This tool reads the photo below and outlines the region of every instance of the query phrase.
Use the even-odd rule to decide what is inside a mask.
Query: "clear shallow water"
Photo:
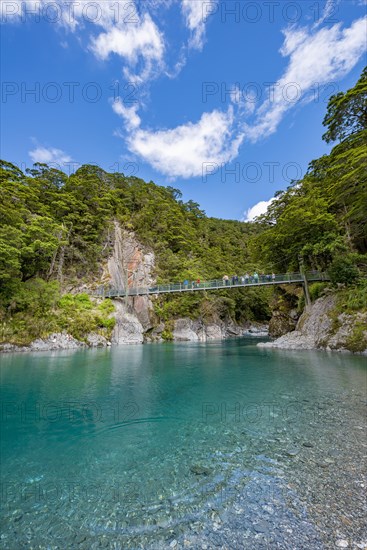
[[[260,543],[275,539],[281,547],[283,534],[273,528],[285,514],[291,523],[308,522],[308,547],[327,545],[317,528],[315,494],[319,494],[321,478],[326,498],[318,503],[321,507],[334,500],[342,517],[349,505],[329,483],[339,470],[348,471],[344,461],[359,460],[353,483],[360,483],[360,458],[367,453],[363,441],[367,368],[365,358],[315,352],[287,352],[259,349],[254,339],[202,344],[175,344],[126,347],[88,351],[9,355],[1,356],[2,418],[1,466],[3,519],[2,540],[5,548],[122,548],[169,547],[173,539],[194,547],[205,528],[207,533],[228,520],[227,514],[245,496],[239,528],[245,533],[242,548],[261,548]],[[264,516],[267,522],[264,529],[253,529]],[[344,477],[338,485],[343,492]]]

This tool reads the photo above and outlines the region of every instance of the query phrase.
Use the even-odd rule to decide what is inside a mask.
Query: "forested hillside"
[[[338,261],[342,254],[344,259],[349,258],[353,264],[365,265],[367,245],[367,69],[365,69],[355,87],[345,93],[339,93],[330,99],[326,116],[323,122],[327,130],[323,137],[328,142],[338,142],[329,154],[311,162],[306,176],[300,181],[296,181],[284,191],[277,193],[266,214],[259,219],[261,233],[251,241],[251,254],[254,259],[264,259],[282,270],[297,268],[300,255],[310,268],[327,269],[333,261]]]
[[[61,298],[66,289],[75,283],[97,284],[101,273],[101,264],[111,253],[110,238],[114,221],[135,232],[141,242],[156,254],[156,282],[164,282],[215,278],[256,269],[265,272],[298,270],[300,258],[311,269],[329,269],[334,283],[354,284],[367,266],[367,148],[367,70],[363,74],[354,88],[331,98],[324,122],[326,129],[324,140],[337,143],[330,153],[312,162],[305,177],[285,190],[278,192],[267,213],[254,223],[208,218],[194,201],[183,202],[179,189],[161,186],[119,173],[110,174],[95,166],[85,165],[70,176],[40,163],[25,173],[9,162],[1,161],[0,248],[0,317],[2,329],[0,341],[28,341],[57,329],[73,330],[80,338],[89,327],[108,332],[111,328],[108,305],[94,305],[87,297]],[[274,291],[270,289],[238,290],[160,299],[156,309],[165,320],[180,315],[196,316],[216,314],[238,320],[245,318],[262,320],[270,318]],[[358,287],[359,307],[366,307],[366,288],[361,282]]]
[[[233,221],[208,218],[198,205],[191,201],[184,203],[178,190],[160,186],[118,173],[110,174],[94,166],[84,166],[69,177],[54,169],[39,164],[25,174],[9,163],[3,161],[1,167],[2,207],[0,279],[1,283],[1,313],[3,324],[2,340],[11,339],[14,332],[18,335],[17,341],[26,341],[54,330],[70,328],[68,324],[102,329],[108,321],[95,312],[94,318],[80,315],[74,323],[75,302],[65,310],[66,302],[60,298],[65,289],[84,283],[97,286],[100,279],[103,264],[111,253],[111,238],[115,219],[123,227],[136,233],[140,241],[156,254],[156,282],[165,282],[213,278],[254,268],[248,250],[248,239],[257,232],[257,225]],[[204,310],[224,317],[269,319],[269,290],[245,293],[240,291],[204,296],[191,295],[177,298],[164,298],[157,301],[157,309],[164,320],[176,315],[200,316]],[[73,335],[80,336],[80,331],[72,330]]]

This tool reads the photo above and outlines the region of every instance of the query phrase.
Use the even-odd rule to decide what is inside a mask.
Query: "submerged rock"
[[[263,533],[264,534],[269,532],[269,523],[264,520],[260,520],[255,524],[253,526],[254,530],[259,533]]]
[[[269,325],[263,324],[256,325],[252,323],[249,327],[244,330],[243,334],[244,336],[263,337],[267,337],[269,334]]]
[[[297,449],[291,449],[287,451],[286,452],[287,456],[291,457],[295,457],[299,454],[299,450]]]
[[[335,542],[337,543],[335,543],[338,548],[348,548],[349,544],[347,540],[343,539],[340,539]]]
[[[211,472],[212,471],[210,468],[199,465],[192,465],[190,468],[191,473],[195,474],[196,475],[201,475],[208,476]]]

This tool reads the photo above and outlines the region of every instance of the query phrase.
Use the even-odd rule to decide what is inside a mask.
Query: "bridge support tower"
[[[303,282],[303,287],[306,305],[309,306],[311,305],[311,301],[307,277],[304,268],[304,261],[302,256],[300,254],[299,258],[300,272],[302,276]]]

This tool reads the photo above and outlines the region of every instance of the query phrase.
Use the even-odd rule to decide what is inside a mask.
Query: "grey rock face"
[[[121,229],[119,222],[114,221],[114,244],[111,255],[107,263],[107,271],[104,275],[105,282],[109,282],[114,288],[125,289],[127,281],[130,287],[148,287],[153,285],[154,281],[153,273],[155,265],[155,258],[153,253],[145,250],[136,237],[134,232],[130,232]]]
[[[116,220],[114,223],[114,243],[113,252],[111,256],[108,260],[108,272],[110,277],[110,281],[113,287],[118,288],[125,289],[126,283],[126,275],[124,275],[124,266],[126,273],[126,268],[124,262],[124,255],[123,244],[122,231],[119,224]]]
[[[312,337],[304,336],[300,331],[294,331],[283,336],[272,342],[260,342],[257,347],[270,348],[282,349],[297,350],[308,350],[315,349],[316,346],[315,341]]]
[[[57,333],[51,334],[48,338],[42,339],[38,339],[33,342],[28,346],[18,346],[10,344],[6,344],[1,347],[1,351],[6,352],[12,352],[47,351],[71,349],[76,349],[80,348],[85,347],[85,344],[80,342],[72,337],[72,336],[64,332],[65,333]]]
[[[224,325],[225,337],[237,337],[242,335],[243,333],[243,328],[236,324],[232,322],[229,323]]]
[[[173,338],[176,341],[202,341],[217,340],[235,337],[239,337],[243,335],[254,335],[263,337],[268,335],[267,325],[252,325],[245,327],[236,324],[232,322],[227,323],[220,321],[217,323],[206,324],[201,321],[197,320],[194,321],[187,318],[183,318],[175,321],[174,325]]]
[[[105,337],[104,337],[98,334],[94,333],[90,333],[87,338],[88,345],[91,347],[105,347],[111,344],[110,343]]]
[[[206,339],[209,340],[221,339],[225,337],[224,336],[223,331],[221,326],[216,324],[211,324],[213,325],[207,325],[206,328]]]
[[[119,300],[114,300],[114,303],[116,311],[115,315],[116,321],[112,337],[112,343],[116,345],[127,344],[141,344],[144,340],[144,328],[136,316],[126,311],[125,303]]]
[[[155,258],[153,253],[145,250],[139,242],[134,233],[122,230],[119,223],[114,221],[114,244],[111,256],[108,261],[107,266],[106,280],[115,288],[125,289],[126,285],[130,287],[151,287],[154,283],[153,271],[155,266]],[[113,336],[113,344],[143,343],[143,333],[153,327],[152,318],[153,305],[148,295],[129,298],[129,311],[126,311],[121,301],[115,299],[116,313],[116,324]]]
[[[329,295],[320,298],[311,306],[307,307],[299,320],[295,331],[289,333],[282,336],[273,342],[259,343],[258,347],[285,349],[294,350],[301,349],[305,350],[320,349],[347,351],[346,346],[349,338],[351,337],[356,326],[366,325],[365,335],[367,332],[367,314],[363,313],[357,313],[354,315],[349,315],[345,313],[338,316],[336,329],[332,313],[336,305],[336,295]]]
[[[153,327],[152,318],[152,314],[153,308],[152,303],[149,296],[138,296],[133,298],[133,309],[134,313],[146,332]]]
[[[319,347],[322,342],[329,334],[332,329],[333,322],[329,315],[336,305],[336,298],[332,294],[323,298],[318,299],[311,307],[307,308],[301,317],[297,326],[297,330],[301,332],[301,334],[310,338],[314,341],[315,345],[314,347]]]
[[[155,327],[149,332],[144,335],[147,342],[162,342],[163,340],[161,335],[165,329],[165,327],[164,323],[161,323]]]
[[[272,319],[270,320],[269,327],[269,332],[272,337],[280,337],[295,329],[297,322],[293,312],[284,312],[276,310],[277,311],[273,311]]]
[[[196,328],[193,321],[189,319],[183,318],[184,319],[179,319],[175,321],[174,326],[173,337],[175,341],[198,341],[199,337],[197,333],[194,329]]]
[[[85,345],[75,339],[71,336],[65,333],[56,333],[51,335],[46,339],[39,339],[34,341],[30,346],[30,350],[33,351],[58,350],[61,349],[74,349],[79,348]]]

